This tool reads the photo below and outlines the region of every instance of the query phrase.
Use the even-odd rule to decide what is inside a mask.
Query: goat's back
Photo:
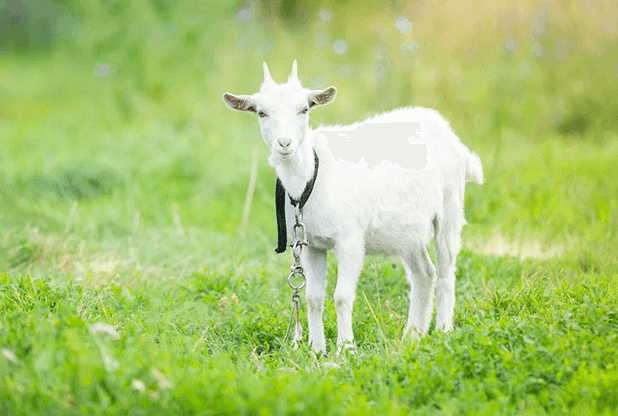
[[[404,169],[423,171],[433,171],[437,174],[446,173],[451,176],[453,172],[445,172],[444,166],[460,167],[466,165],[469,153],[451,129],[447,121],[436,110],[416,107],[414,108],[402,108],[374,116],[363,121],[348,125],[321,126],[316,130],[327,139],[327,146],[335,159],[353,163],[361,163],[370,170],[374,169],[384,162],[395,164]]]

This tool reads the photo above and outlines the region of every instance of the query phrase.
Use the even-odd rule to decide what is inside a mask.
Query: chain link
[[[305,286],[306,282],[305,274],[300,262],[303,247],[308,245],[305,227],[302,221],[302,211],[297,203],[295,207],[295,223],[292,230],[292,241],[290,245],[294,258],[294,263],[291,267],[288,277],[288,284],[293,291],[292,300],[292,308],[287,331],[284,339],[284,343],[288,341],[293,325],[294,327],[294,334],[291,343],[297,349],[298,343],[302,338],[302,327],[300,322],[299,301],[299,291]]]

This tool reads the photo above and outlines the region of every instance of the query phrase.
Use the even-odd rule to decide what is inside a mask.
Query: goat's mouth
[[[288,159],[292,158],[295,153],[295,150],[276,150],[276,151],[280,156],[280,157],[284,159]]]

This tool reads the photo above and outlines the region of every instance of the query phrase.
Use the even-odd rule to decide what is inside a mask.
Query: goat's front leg
[[[334,295],[335,306],[337,315],[338,335],[337,343],[339,351],[348,347],[353,347],[352,312],[356,287],[359,276],[361,272],[365,253],[364,242],[362,236],[354,236],[338,243],[336,249],[338,261],[338,272],[337,283]]]
[[[327,251],[310,247],[306,247],[303,251],[301,260],[306,276],[306,296],[308,311],[309,345],[313,346],[313,351],[325,353],[326,349],[322,315],[323,311],[326,283],[327,261]]]

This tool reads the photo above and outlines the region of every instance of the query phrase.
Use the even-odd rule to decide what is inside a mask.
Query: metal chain
[[[299,301],[299,291],[305,286],[306,282],[304,271],[300,263],[301,254],[304,246],[308,245],[304,223],[302,221],[302,211],[298,203],[295,207],[295,223],[292,232],[292,241],[290,245],[294,258],[294,263],[288,276],[288,284],[293,291],[292,300],[292,308],[287,331],[284,339],[284,343],[288,341],[293,325],[294,327],[294,333],[291,342],[294,348],[298,348],[298,343],[302,338],[302,327],[300,322]],[[294,280],[300,279],[298,285],[294,284]]]

